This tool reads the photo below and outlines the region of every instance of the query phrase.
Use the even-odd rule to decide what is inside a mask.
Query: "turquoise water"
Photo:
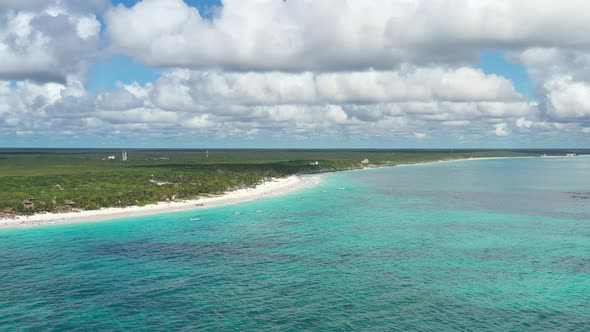
[[[590,201],[570,192],[590,193],[590,157],[566,158],[483,160],[388,168],[326,175],[322,185],[278,198],[228,207],[96,223],[0,231],[0,330],[78,330],[150,330],[171,331],[243,329],[248,330],[392,330],[443,331],[460,330],[519,331],[560,330],[581,331],[590,329]]]

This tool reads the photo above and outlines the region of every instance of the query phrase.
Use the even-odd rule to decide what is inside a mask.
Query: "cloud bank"
[[[58,135],[82,140],[107,134],[126,140],[148,137],[152,140],[194,138],[206,142],[232,142],[247,140],[256,146],[274,140],[306,142],[351,141],[378,141],[385,145],[400,142],[422,142],[478,145],[587,143],[590,132],[590,50],[590,2],[578,0],[551,1],[547,0],[400,0],[372,1],[350,0],[297,1],[259,0],[228,0],[209,18],[181,0],[144,0],[128,7],[102,1],[3,1],[0,6],[0,130],[10,137]],[[88,91],[88,67],[111,54],[119,54],[162,69],[162,76],[154,82],[121,84],[107,91]],[[508,77],[486,73],[474,66],[484,51],[504,50],[508,60],[523,65],[534,83],[537,100],[527,100]]]
[[[297,71],[314,70],[349,70],[353,68],[390,69],[401,63],[466,63],[476,58],[480,50],[497,48],[522,49],[533,47],[577,47],[590,44],[590,37],[585,33],[590,19],[590,4],[582,0],[556,1],[548,0],[412,0],[386,0],[382,1],[342,0],[255,1],[223,0],[223,8],[213,20],[204,19],[196,9],[179,0],[145,0],[130,8],[119,6],[109,11],[106,16],[109,35],[117,46],[128,54],[154,65],[183,67]]]

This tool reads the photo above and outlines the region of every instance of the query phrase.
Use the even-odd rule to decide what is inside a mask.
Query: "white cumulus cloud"
[[[37,11],[0,9],[0,79],[11,79],[15,80],[30,79],[41,81],[65,81],[68,75],[79,73],[90,58],[95,57],[97,52],[100,38],[100,24],[95,15],[90,13],[74,12],[65,7],[58,6],[59,2],[54,6],[41,9]]]
[[[590,18],[590,3],[583,0],[566,0],[557,2],[552,0],[416,0],[412,1],[398,0],[370,1],[362,0],[286,1],[264,0],[223,0],[223,7],[211,21],[204,19],[196,9],[179,0],[144,0],[129,8],[121,5],[111,10],[106,16],[109,35],[120,50],[153,65],[260,70],[309,70],[367,68],[385,69],[406,62],[430,62],[449,63],[473,60],[482,48],[524,49],[530,47],[577,47],[590,45],[590,36],[585,32]]]

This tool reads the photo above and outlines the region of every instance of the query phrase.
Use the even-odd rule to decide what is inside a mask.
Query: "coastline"
[[[257,200],[263,198],[280,196],[290,192],[303,189],[317,184],[321,181],[319,176],[292,175],[288,177],[275,179],[261,183],[255,187],[236,190],[214,197],[205,197],[195,200],[186,200],[171,202],[163,202],[142,206],[135,206],[120,208],[105,208],[98,210],[93,210],[65,213],[53,213],[37,214],[29,216],[18,216],[14,219],[0,219],[0,229],[27,228],[40,226],[61,225],[91,222],[96,222],[124,218],[135,217],[209,208],[237,204]]]
[[[537,156],[515,156],[513,157],[489,157],[445,159],[411,163],[384,165],[371,165],[361,168],[329,171],[317,173],[300,174],[264,182],[256,187],[227,192],[222,195],[213,197],[203,197],[196,200],[186,200],[170,202],[163,202],[142,206],[135,206],[120,208],[103,208],[99,210],[93,210],[64,213],[53,213],[37,214],[29,216],[18,216],[14,219],[0,219],[0,229],[23,228],[29,228],[38,226],[57,225],[103,221],[124,218],[135,217],[209,208],[237,204],[257,200],[263,198],[278,196],[319,184],[323,174],[345,171],[353,171],[377,169],[387,167],[408,166],[467,161],[524,158],[544,158]]]
[[[428,161],[418,162],[412,162],[396,164],[388,165],[370,165],[366,167],[354,169],[334,171],[334,172],[353,171],[365,171],[385,168],[388,167],[417,166],[448,163],[457,162],[474,161],[483,160],[498,160],[505,159],[538,158],[567,158],[562,156],[551,156],[547,157],[533,156],[515,156],[513,157],[477,157],[450,159],[444,159]],[[314,174],[326,174],[324,173],[311,173]]]
[[[492,160],[513,159],[519,159],[542,158],[556,158],[561,156],[550,157],[530,156],[514,156],[512,157],[477,157],[453,159],[444,159],[436,161],[432,161],[412,163],[403,164],[397,165],[400,166],[422,165],[431,164],[442,163],[446,163],[466,161]]]

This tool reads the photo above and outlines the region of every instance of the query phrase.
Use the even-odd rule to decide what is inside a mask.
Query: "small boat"
[[[199,218],[190,218],[190,221],[198,221],[201,219]]]
[[[260,213],[265,212],[265,210],[256,210],[256,213]]]
[[[240,215],[241,213],[242,212],[237,211],[232,214],[236,215]]]
[[[337,189],[342,190],[346,189],[346,187],[340,187]]]

